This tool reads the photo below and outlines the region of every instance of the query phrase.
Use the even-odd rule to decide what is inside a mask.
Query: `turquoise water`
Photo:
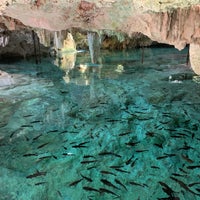
[[[131,200],[146,200],[169,199],[193,200],[200,199],[200,188],[199,177],[200,171],[199,156],[200,148],[199,144],[200,96],[200,85],[197,77],[186,64],[186,57],[187,49],[180,52],[172,48],[163,48],[153,49],[147,48],[144,53],[144,62],[141,64],[141,50],[137,50],[125,52],[102,52],[102,65],[91,65],[88,52],[79,53],[75,55],[65,55],[60,62],[49,59],[43,59],[42,64],[36,65],[30,61],[26,61],[9,64],[0,64],[0,93],[0,200],[6,200],[60,200],[108,200],[112,199]]]

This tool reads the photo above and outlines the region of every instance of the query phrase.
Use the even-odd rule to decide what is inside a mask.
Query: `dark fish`
[[[139,143],[141,142],[126,142],[128,143],[124,143],[129,146],[134,146],[138,144]]]
[[[118,157],[122,158],[121,157],[121,155],[116,154],[112,152],[108,152],[104,151],[106,152],[102,152],[97,155],[103,156],[110,155],[112,155]]]
[[[187,169],[193,169],[200,168],[200,165],[195,165],[191,166],[187,166]]]
[[[72,148],[85,148],[89,146],[81,145],[73,145]]]
[[[113,192],[109,190],[104,188],[100,188],[99,191],[101,193],[106,193],[111,194],[117,197],[121,197],[120,196]]]
[[[116,176],[117,175],[111,172],[102,170],[102,171],[99,172],[103,174],[108,174]]]
[[[127,164],[125,165],[129,165],[134,157],[134,155],[132,155],[125,163]]]
[[[164,156],[161,156],[156,158],[157,160],[166,158],[176,156],[176,154],[168,154],[166,152]]]
[[[24,154],[23,157],[38,156],[38,154],[34,153],[27,153],[29,154]]]
[[[112,187],[116,189],[120,189],[117,187],[109,181],[105,179],[101,179],[101,182],[108,186]]]
[[[48,182],[39,182],[34,184],[36,185],[36,186],[45,184],[46,183]]]
[[[37,147],[37,149],[38,149],[42,148],[48,144],[50,143],[48,142],[46,143],[45,143]]]
[[[41,176],[45,176],[47,172],[42,172],[36,171],[36,173],[30,175],[25,178],[33,178]]]
[[[147,186],[147,185],[134,182],[135,181],[132,181],[128,182],[132,185],[141,186],[142,187]]]
[[[174,196],[174,192],[166,183],[159,181],[160,186],[161,185],[164,192],[171,197],[172,197]]]
[[[101,192],[99,190],[91,187],[85,186],[83,186],[83,189],[87,191],[88,191]]]
[[[160,144],[154,143],[154,145],[160,148],[163,148],[162,144]]]
[[[11,133],[10,137],[11,139],[14,135],[15,134],[20,130],[22,129],[19,129]]]
[[[123,173],[129,173],[127,174],[131,173],[125,170],[123,170],[119,168],[115,168],[115,170]]]
[[[58,189],[57,191],[58,195],[62,198],[62,195],[60,191]]]
[[[33,125],[21,125],[22,128],[30,128],[31,127],[32,129]]]
[[[183,188],[187,191],[195,195],[196,195],[200,196],[200,194],[193,192],[195,191],[190,190],[190,189],[185,183],[180,180],[177,179],[173,177],[170,177],[171,179],[175,181]]]
[[[52,155],[47,155],[49,156],[44,156],[37,159],[41,160],[51,158],[52,158]]]
[[[160,169],[160,167],[155,166],[151,166],[151,168],[156,169]]]
[[[186,174],[187,174],[187,172],[181,168],[179,168],[180,171]]]
[[[24,136],[27,142],[28,140],[29,142],[29,138],[26,136]]]
[[[79,179],[70,183],[69,186],[72,187],[70,186],[75,186],[84,179],[82,178],[80,179]]]
[[[187,175],[183,175],[176,173],[172,173],[173,176],[179,176],[177,177],[185,176]]]
[[[118,185],[122,186],[126,191],[127,189],[124,184],[120,183],[122,182],[117,179],[115,179],[115,181]]]
[[[32,124],[36,123],[40,123],[42,121],[38,120],[33,121],[29,122]]]
[[[150,151],[148,150],[135,150],[135,152],[140,153]]]
[[[88,167],[87,170],[90,170],[96,168],[96,166],[90,166],[92,167]]]
[[[87,164],[97,162],[97,160],[84,160],[86,161],[81,161],[81,164]]]
[[[56,130],[52,130],[47,132],[47,134],[50,133],[60,132],[57,130],[56,128]]]
[[[90,155],[84,155],[83,158],[94,158],[94,156]]]
[[[81,174],[80,174],[82,178],[83,178],[89,182],[92,182],[92,179]]]
[[[127,135],[131,133],[132,133],[132,131],[129,131],[121,133],[118,135],[121,136]]]
[[[131,167],[133,167],[138,159],[137,157],[131,164]]]
[[[77,144],[81,146],[86,144],[90,142],[88,141],[84,142],[83,142],[79,144]]]
[[[67,150],[67,147],[63,146],[64,149]]]
[[[195,182],[190,184],[187,186],[191,187],[195,185],[200,184],[200,182]]]
[[[39,134],[39,135],[33,138],[33,141],[37,140],[38,138],[42,136],[42,134]]]
[[[30,117],[34,115],[31,114],[26,115],[22,116],[24,117],[27,118],[25,117]]]
[[[181,157],[186,161],[190,163],[193,163],[194,161],[190,159],[187,155],[181,154]]]

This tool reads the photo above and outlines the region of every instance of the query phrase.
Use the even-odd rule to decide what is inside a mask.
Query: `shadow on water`
[[[185,64],[186,50],[179,52],[171,48],[144,49],[144,61],[141,65],[141,49],[125,52],[102,52],[102,63],[97,65],[91,64],[88,52],[62,57],[52,63],[48,60],[43,60],[42,64],[36,65],[30,62],[18,62],[14,64],[0,65],[0,69],[9,75],[15,76],[15,82],[0,87],[0,178],[0,200],[51,199],[72,199],[96,199],[100,200],[109,199],[133,200],[144,199],[167,199],[180,200],[189,199],[198,200],[200,195],[198,178],[199,170],[199,119],[200,85],[194,81],[194,74]],[[1,76],[3,82],[5,77]]]

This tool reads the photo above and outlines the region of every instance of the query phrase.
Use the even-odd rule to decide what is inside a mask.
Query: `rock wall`
[[[200,45],[200,7],[199,0],[175,0],[171,1],[161,0],[143,0],[139,1],[133,0],[124,0],[122,5],[121,1],[113,0],[49,0],[2,0],[0,4],[0,14],[1,12],[0,24],[4,24],[9,30],[18,28],[20,24],[16,24],[16,19],[25,26],[32,27],[36,29],[44,29],[52,31],[57,31],[66,30],[75,27],[90,31],[109,30],[128,34],[131,38],[137,31],[149,37],[151,40],[172,45],[179,49],[183,49],[186,44],[196,44]]]

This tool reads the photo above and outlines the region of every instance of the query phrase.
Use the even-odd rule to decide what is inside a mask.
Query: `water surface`
[[[200,199],[199,171],[200,173],[199,156],[200,149],[199,142],[200,138],[199,133],[200,90],[199,79],[186,64],[186,49],[180,52],[171,48],[163,48],[153,49],[147,48],[144,53],[144,62],[141,64],[141,50],[122,52],[102,52],[102,65],[91,65],[88,51],[74,55],[63,56],[62,60],[43,59],[39,65],[26,61],[0,65],[1,74],[0,83],[0,200],[39,200],[53,200],[57,199],[70,200],[102,200],[106,199],[137,200],[172,199],[191,200]]]

